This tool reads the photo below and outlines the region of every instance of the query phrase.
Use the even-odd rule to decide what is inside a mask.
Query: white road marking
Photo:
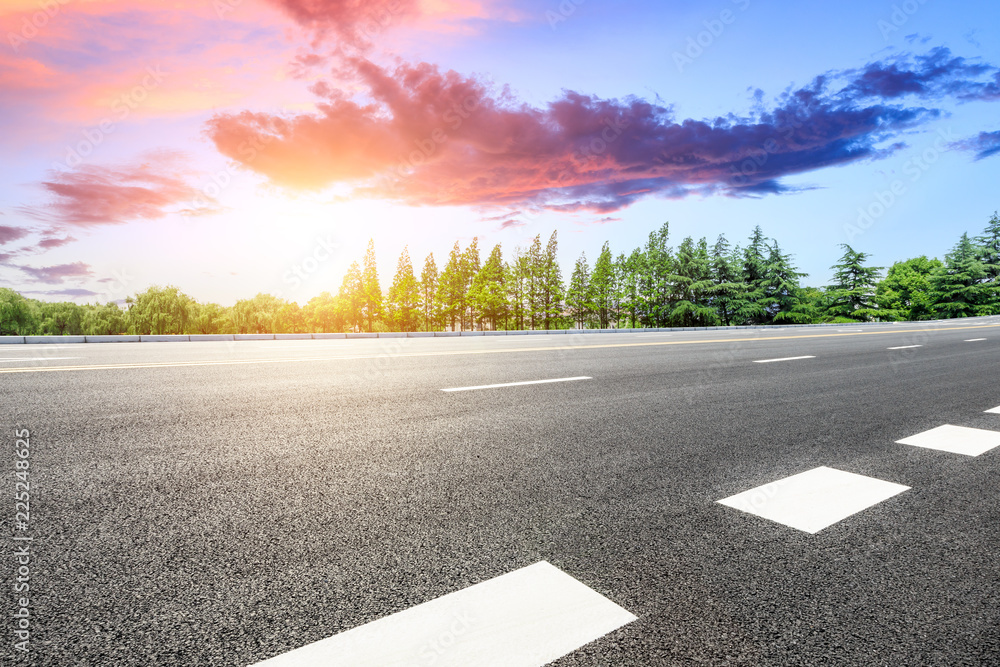
[[[948,425],[944,425],[895,442],[902,444],[960,454],[975,457],[1000,446],[1000,432],[980,429]]]
[[[984,411],[987,413],[996,414],[1000,414],[1000,406],[997,407],[989,410]]]
[[[918,348],[923,346],[921,345],[906,345],[908,346],[904,346],[890,347],[886,349],[888,350],[896,350],[905,349]]]
[[[334,665],[369,667],[428,665],[447,667],[505,666],[510,667],[541,667],[635,620],[635,616],[547,562],[543,561],[461,590],[258,663],[252,667],[316,667]]]
[[[861,329],[837,329],[838,332],[860,332],[863,330]]]
[[[848,517],[909,489],[909,487],[827,467],[820,467],[717,501],[722,504],[808,533],[814,534]]]
[[[758,360],[754,361],[754,363],[771,363],[775,362],[796,360],[817,358],[814,356],[797,356],[799,357],[779,358],[774,359]]]
[[[517,382],[487,385],[441,389],[445,392],[455,392],[477,390],[518,386],[541,384],[588,380],[593,378],[586,376],[577,377]]]
[[[970,339],[963,341],[966,342],[978,342],[985,341],[988,339],[984,338],[978,338],[974,339]]]
[[[20,358],[4,358],[0,359],[0,363],[2,363],[32,361],[41,361],[58,360],[77,359],[81,357],[22,357]]]

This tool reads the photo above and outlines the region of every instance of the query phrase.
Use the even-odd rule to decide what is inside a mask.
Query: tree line
[[[712,244],[705,239],[684,238],[675,249],[669,245],[669,224],[651,232],[644,246],[615,256],[606,241],[592,265],[584,253],[576,260],[566,283],[557,259],[558,237],[554,231],[545,244],[538,234],[530,246],[516,248],[507,259],[498,243],[482,261],[477,237],[464,248],[456,241],[441,269],[429,253],[418,276],[405,247],[399,257],[392,282],[384,292],[378,276],[374,243],[370,241],[362,263],[352,262],[337,293],[323,292],[303,305],[264,293],[228,306],[199,302],[174,287],[153,286],[120,304],[83,304],[31,300],[12,290],[0,287],[0,335],[73,334],[77,335],[263,333],[678,327],[916,320],[1000,314],[1000,219],[995,212],[980,236],[962,235],[943,261],[922,256],[895,263],[889,270],[868,264],[871,256],[844,243],[831,286],[805,287],[791,256],[757,226],[743,245],[733,245],[722,235]]]

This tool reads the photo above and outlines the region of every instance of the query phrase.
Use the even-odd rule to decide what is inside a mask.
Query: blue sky
[[[880,266],[918,255],[943,256],[962,232],[979,233],[997,207],[999,43],[984,32],[1000,22],[996,3],[886,2],[797,3],[744,0],[712,3],[502,2],[498,0],[381,0],[358,7],[345,0],[245,0],[220,13],[205,3],[90,0],[65,5],[28,39],[23,26],[38,8],[19,0],[0,11],[0,26],[8,37],[0,62],[4,162],[0,167],[0,283],[46,300],[115,301],[153,284],[173,284],[200,300],[229,303],[265,291],[303,302],[321,291],[337,291],[344,271],[374,237],[383,281],[388,282],[404,244],[418,269],[429,251],[442,263],[454,241],[478,236],[484,255],[495,242],[509,250],[558,229],[564,272],[582,251],[593,258],[607,239],[615,252],[629,252],[666,220],[676,245],[687,235],[743,242],[756,224],[793,254],[809,285],[826,284],[843,242],[869,253]],[[318,250],[325,259],[302,281],[287,276]],[[598,139],[615,121],[628,126],[603,146]],[[476,107],[461,121],[453,109],[465,99]],[[729,173],[742,164],[752,169],[744,183]],[[794,129],[782,124],[781,114],[799,119]],[[88,155],[66,161],[82,143]]]

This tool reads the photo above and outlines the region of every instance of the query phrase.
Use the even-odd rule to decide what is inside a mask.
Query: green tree
[[[378,278],[374,244],[374,239],[370,239],[364,260],[364,266],[362,276],[362,312],[367,324],[369,333],[374,331],[375,324],[380,318],[382,314],[383,300],[381,288]]]
[[[512,326],[518,330],[523,330],[530,317],[529,313],[531,306],[530,296],[531,284],[531,260],[529,251],[522,248],[515,248],[512,259],[507,267],[507,293],[509,308],[509,316],[513,319]]]
[[[0,335],[34,335],[39,329],[39,323],[35,311],[29,301],[19,293],[9,288],[0,288]]]
[[[976,242],[979,246],[978,257],[984,268],[986,279],[992,281],[1000,281],[1000,217],[995,211],[982,235],[976,238]]]
[[[350,266],[344,277],[337,299],[343,314],[343,319],[351,331],[360,331],[362,323],[362,310],[365,298],[364,291],[364,279],[360,265],[355,261]]]
[[[562,315],[562,304],[564,289],[557,256],[558,248],[557,231],[553,230],[541,259],[538,278],[539,294],[538,307],[545,331],[554,328]]]
[[[507,295],[507,273],[502,255],[501,245],[497,244],[492,250],[486,261],[476,275],[470,288],[469,299],[472,308],[488,321],[493,330],[498,330],[501,322],[506,326],[508,306]]]
[[[449,259],[438,280],[437,300],[441,306],[441,313],[450,326],[450,330],[456,330],[456,322],[460,323],[464,310],[464,301],[466,293],[462,254],[458,240],[456,241],[450,254]]]
[[[208,334],[231,333],[231,322],[227,308],[215,303],[200,304],[196,302],[193,306],[190,324],[191,333]]]
[[[645,257],[641,250],[635,249],[627,258],[624,253],[620,254],[616,263],[620,282],[621,306],[622,311],[627,315],[628,323],[630,328],[638,328],[640,324],[639,318],[642,305],[641,287],[640,283],[644,270]]]
[[[268,293],[259,293],[251,299],[238,300],[230,310],[230,315],[236,333],[247,334],[259,334],[280,332],[281,326],[279,320],[282,310],[288,303],[284,300]]]
[[[742,281],[745,287],[743,293],[735,303],[736,318],[739,324],[767,324],[770,320],[771,314],[768,310],[767,265],[768,244],[767,239],[759,225],[754,228],[746,248],[742,249]]]
[[[831,299],[827,314],[834,318],[838,317],[858,321],[868,321],[881,315],[875,300],[876,289],[882,267],[864,266],[871,255],[863,252],[855,251],[849,244],[840,244],[844,252],[838,264],[831,267],[834,271],[834,283],[827,288]]]
[[[671,325],[682,326],[707,326],[715,323],[715,310],[708,302],[708,296],[713,285],[709,255],[706,241],[703,237],[696,246],[691,236],[684,238],[678,249],[673,263],[674,271],[668,280],[672,287],[670,302],[672,306],[669,321]]]
[[[582,329],[587,327],[588,321],[593,310],[593,287],[591,279],[591,274],[585,253],[582,253],[576,262],[565,297],[566,304],[574,321],[578,328]]]
[[[973,316],[983,314],[989,310],[987,289],[983,283],[986,277],[986,269],[978,257],[977,250],[967,233],[963,233],[958,243],[946,257],[945,266],[934,271],[930,278],[931,291],[934,298],[933,311],[940,317],[948,318]]]
[[[934,318],[933,304],[935,299],[931,293],[930,278],[932,274],[943,266],[942,261],[922,256],[901,262],[897,262],[890,267],[885,278],[879,282],[876,289],[875,300],[883,314],[883,319],[889,319],[915,321]]]
[[[746,293],[746,286],[742,279],[739,268],[734,260],[729,242],[724,235],[720,235],[713,247],[710,260],[712,284],[710,291],[710,302],[716,312],[718,320],[725,326],[733,324],[738,315],[739,306]]]
[[[777,241],[773,240],[769,247],[764,280],[764,303],[771,322],[777,324],[782,323],[800,324],[812,322],[812,316],[800,298],[801,289],[800,279],[808,275],[797,271],[792,262],[792,256],[782,252]]]
[[[609,328],[611,320],[615,317],[617,290],[615,264],[608,242],[604,242],[590,278],[590,283],[592,291],[592,301],[594,313],[597,317],[598,327],[602,329]],[[567,294],[567,303],[569,298]]]
[[[659,229],[650,233],[643,253],[641,262],[633,267],[638,278],[639,296],[639,315],[647,326],[658,327],[667,326],[672,312],[671,302],[673,290],[674,264],[672,249],[668,246],[669,232],[669,223],[664,223]]]
[[[469,298],[469,293],[474,280],[480,269],[480,262],[478,246],[478,237],[474,237],[471,243],[461,255],[461,264],[462,288],[459,303],[463,329],[475,330],[477,319],[476,309]]]
[[[126,314],[116,303],[108,303],[102,306],[97,304],[85,308],[82,325],[83,333],[87,335],[115,335],[124,334],[127,330]]]
[[[418,323],[420,291],[413,269],[407,246],[405,247],[397,263],[396,274],[387,296],[387,303],[389,319],[394,330],[407,332],[415,331]]]
[[[150,335],[182,334],[189,332],[189,324],[196,310],[196,301],[173,286],[160,287],[153,286],[131,298],[125,300],[129,306],[127,318],[129,332],[133,334]]]
[[[438,290],[438,270],[432,253],[427,256],[420,278],[420,300],[423,313],[423,325],[426,332],[439,328],[440,306],[437,298]]]
[[[338,299],[325,291],[311,299],[303,308],[303,314],[310,330],[315,333],[333,333],[343,331],[347,323],[347,319],[344,310],[338,302]]]

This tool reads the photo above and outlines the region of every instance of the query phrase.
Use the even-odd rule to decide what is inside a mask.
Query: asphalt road
[[[31,517],[31,639],[27,655],[14,649],[16,561],[0,559],[4,617],[0,663],[43,665],[248,665],[545,560],[639,618],[554,662],[558,665],[1000,665],[1000,448],[974,457],[894,443],[945,423],[1000,431],[1000,414],[983,413],[1000,405],[1000,318],[859,328],[435,339],[0,346],[0,404],[3,416],[0,497],[11,498],[15,481],[14,428],[30,429]],[[821,465],[912,488],[812,535],[723,505],[716,501]],[[455,392],[441,389],[582,376],[590,380]],[[15,549],[13,500],[0,513],[6,552]]]

